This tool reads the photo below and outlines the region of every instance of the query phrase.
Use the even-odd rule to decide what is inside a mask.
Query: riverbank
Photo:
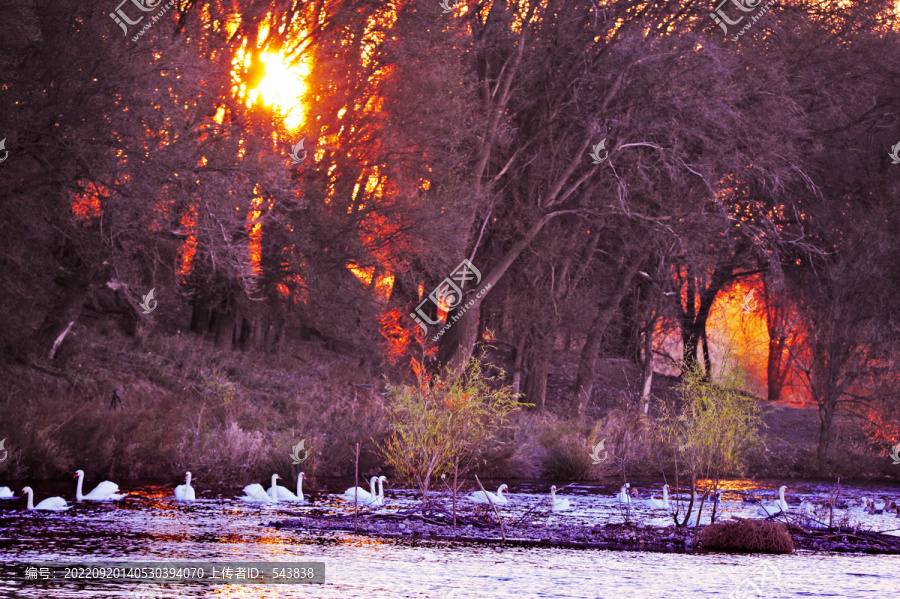
[[[587,526],[583,525],[518,522],[504,523],[505,539],[498,525],[485,516],[458,516],[458,527],[452,527],[452,516],[443,510],[423,510],[419,509],[390,514],[364,513],[357,517],[331,514],[312,517],[302,517],[268,523],[272,527],[310,531],[350,532],[376,538],[404,538],[472,543],[501,544],[526,547],[595,548],[612,550],[686,553],[705,552],[701,542],[694,545],[694,528],[660,527],[631,523]],[[873,532],[850,529],[811,530],[789,525],[796,550],[835,553],[900,554],[900,537]]]

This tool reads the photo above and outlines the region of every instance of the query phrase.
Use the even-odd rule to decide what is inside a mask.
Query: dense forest
[[[595,474],[584,446],[604,435],[619,458],[607,473],[655,467],[652,451],[626,448],[642,414],[654,415],[684,368],[697,363],[709,377],[727,360],[745,371],[748,390],[769,406],[787,403],[815,411],[808,455],[772,467],[800,475],[847,473],[841,456],[851,451],[878,461],[877,473],[892,473],[887,453],[900,436],[897,368],[900,340],[900,39],[895,1],[792,1],[757,14],[763,4],[624,0],[465,1],[397,0],[103,0],[17,0],[0,6],[0,395],[0,435],[10,452],[7,475],[55,476],[84,461],[124,476],[167,476],[175,467],[210,473],[229,463],[264,472],[303,437],[311,451],[307,472],[347,474],[352,444],[364,443],[363,465],[380,468],[384,384],[413,379],[415,369],[461,368],[473,356],[487,360],[527,405],[491,463],[526,477],[548,472],[583,477]]]

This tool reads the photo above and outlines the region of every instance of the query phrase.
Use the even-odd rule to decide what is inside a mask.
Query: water
[[[28,512],[20,500],[0,500],[0,596],[42,599],[133,598],[136,585],[119,584],[46,586],[24,580],[24,564],[46,561],[146,561],[265,562],[317,561],[326,563],[326,585],[154,585],[153,598],[368,598],[424,597],[441,599],[484,598],[586,598],[757,597],[738,591],[753,581],[764,597],[838,597],[874,599],[895,597],[900,585],[900,557],[871,555],[822,555],[804,552],[781,556],[661,553],[455,543],[446,541],[358,537],[348,533],[277,529],[267,524],[299,515],[346,510],[328,494],[313,495],[313,506],[254,507],[234,500],[230,490],[219,495],[200,491],[198,501],[188,505],[173,502],[170,488],[126,485],[132,495],[117,504],[84,503],[63,513]],[[623,520],[608,487],[571,486],[562,492],[575,503],[575,511],[553,515],[538,509],[527,516],[532,522],[561,523],[571,522],[614,523]],[[525,513],[543,497],[547,484],[515,483],[514,503],[503,511],[513,519]],[[842,497],[879,496],[900,501],[897,487],[871,486],[843,490]],[[900,528],[900,517],[862,515],[859,522],[874,529]],[[791,496],[824,496],[830,487],[813,483],[790,483]],[[412,494],[401,490],[386,490],[389,510],[413,505]],[[754,508],[726,497],[723,512],[751,516]],[[71,500],[72,489],[38,485],[38,500],[55,493]],[[666,520],[641,509],[631,515],[639,521],[663,524]],[[746,489],[748,481],[731,481],[729,488]],[[333,481],[331,491],[347,486]]]

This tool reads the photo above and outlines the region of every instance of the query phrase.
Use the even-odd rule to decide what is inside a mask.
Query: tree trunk
[[[216,347],[227,349],[231,348],[234,340],[235,320],[235,314],[232,308],[218,309],[213,311],[213,323],[215,343]]]
[[[832,428],[835,409],[834,402],[829,395],[819,404],[819,414],[820,424],[817,453],[817,457],[820,467],[824,466],[825,462],[831,451],[833,432]]]
[[[596,361],[603,337],[611,320],[616,313],[623,298],[629,289],[629,285],[638,268],[638,263],[636,262],[621,273],[616,282],[614,293],[598,306],[598,312],[589,329],[585,343],[582,349],[576,376],[575,389],[570,405],[571,412],[581,416],[588,405],[593,390]]]
[[[205,334],[211,331],[211,326],[212,312],[209,306],[204,300],[195,297],[192,302],[192,307],[190,329],[193,333]]]
[[[526,335],[521,335],[515,350],[513,365],[512,380],[513,393],[516,394],[520,393],[522,373],[523,372],[524,358],[526,343]]]
[[[698,358],[698,351],[705,340],[706,325],[712,306],[719,291],[734,279],[732,268],[729,263],[718,265],[710,278],[708,285],[701,292],[697,276],[691,276],[694,269],[690,269],[686,278],[682,280],[681,286],[687,285],[687,307],[681,306],[681,294],[676,294],[675,300],[678,304],[679,318],[683,344],[683,368],[687,367],[690,362],[696,362]],[[709,352],[706,346],[704,353],[704,362],[707,366],[706,377],[710,376]]]
[[[90,291],[90,275],[86,272],[78,270],[63,281],[61,294],[48,312],[34,337],[37,350],[41,356],[49,356],[54,344],[71,322],[77,322]]]
[[[552,356],[552,342],[544,336],[533,340],[527,352],[525,374],[525,392],[526,402],[533,404],[541,411],[545,411],[545,404],[549,369]]]
[[[787,375],[787,366],[785,358],[786,345],[784,336],[774,336],[778,334],[770,327],[769,331],[770,337],[768,348],[767,369],[767,399],[770,401],[780,401],[781,394]]]
[[[699,325],[693,321],[689,322],[682,320],[681,330],[683,346],[683,365],[685,366],[689,363],[694,362],[698,362],[698,351],[702,337],[702,333],[705,326],[705,322]]]
[[[521,239],[516,242],[482,280],[477,289],[488,289],[481,297],[479,303],[466,310],[441,339],[440,343],[439,360],[455,369],[460,371],[473,353],[477,338],[480,309],[484,299],[517,258],[529,245],[547,223],[554,217],[569,211],[559,211],[544,215],[529,228]],[[448,321],[454,315],[448,313]],[[468,299],[469,295],[465,293],[464,298]]]

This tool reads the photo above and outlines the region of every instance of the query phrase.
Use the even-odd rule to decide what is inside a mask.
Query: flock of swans
[[[306,475],[302,471],[297,478],[296,493],[276,483],[281,477],[277,474],[272,475],[269,490],[256,482],[243,488],[243,495],[235,498],[248,503],[259,504],[274,504],[280,502],[306,503],[303,491],[303,481]],[[370,490],[353,486],[337,497],[349,503],[354,503],[368,507],[380,507],[384,505],[384,484],[388,479],[384,476],[374,476],[369,480]],[[620,507],[629,508],[633,505],[652,510],[672,511],[668,483],[662,487],[662,498],[650,497],[642,500],[635,497],[637,491],[626,482],[615,496]],[[78,479],[75,496],[77,501],[119,501],[129,494],[120,492],[117,484],[110,481],[103,481],[87,494],[83,493],[84,470],[78,470],[75,475]],[[842,507],[846,507],[850,516],[860,516],[864,513],[878,514],[895,512],[900,518],[900,507],[894,502],[889,503],[882,499],[862,498],[858,507],[851,499]],[[757,515],[763,519],[788,514],[790,508],[785,497],[786,486],[781,486],[776,501],[743,500],[755,504]],[[22,489],[23,496],[27,496],[27,510],[63,511],[72,508],[62,497],[50,497],[34,505],[34,494],[30,485]],[[482,490],[469,494],[469,500],[476,504],[490,504],[503,506],[511,503],[507,484],[501,484],[495,493]],[[180,502],[190,502],[196,500],[196,493],[191,485],[192,475],[187,471],[184,483],[174,488],[174,499]],[[567,498],[557,496],[557,486],[551,486],[549,499],[552,513],[571,510],[574,504]],[[804,499],[799,506],[800,514],[816,526],[814,503]],[[687,519],[687,525],[696,525],[700,502],[695,493],[693,509]],[[0,499],[15,498],[9,487],[0,487]],[[720,503],[723,491],[716,491],[712,501]]]
[[[267,490],[257,482],[243,487],[243,495],[236,498],[248,503],[263,504],[272,504],[280,501],[300,503],[306,503],[302,487],[305,474],[300,472],[297,479],[296,493],[276,483],[281,477],[277,474],[272,474],[270,488]],[[359,487],[350,487],[338,497],[349,503],[356,503],[368,507],[380,507],[384,505],[384,484],[388,479],[384,476],[373,476],[370,481],[370,491]],[[119,501],[129,494],[119,493],[119,485],[108,480],[101,482],[89,493],[83,494],[83,485],[84,471],[79,469],[74,476],[78,478],[76,493],[76,501]],[[43,500],[35,507],[32,487],[25,487],[22,491],[23,495],[27,495],[27,510],[63,511],[73,508],[61,497],[51,497]],[[469,496],[472,503],[485,504],[491,502],[500,506],[509,503],[503,492],[509,489],[506,484],[501,484],[496,493],[479,491]],[[174,499],[180,502],[189,502],[196,500],[196,493],[191,485],[192,473],[187,471],[184,483],[174,488]],[[551,509],[555,512],[569,510],[571,506],[568,499],[556,497],[556,489],[555,485],[551,489]],[[14,498],[12,491],[7,487],[0,487],[0,499]]]
[[[838,507],[847,510],[847,516],[859,517],[865,514],[877,515],[895,513],[900,518],[900,505],[881,499],[873,499],[863,496],[858,505],[852,500],[848,500]],[[632,496],[635,490],[630,488],[630,483],[625,483],[616,495],[620,507],[640,506],[652,510],[674,511],[669,501],[669,484],[663,486],[661,499],[653,497],[643,500],[635,500]],[[745,498],[741,502],[754,504],[758,518],[766,518],[788,515],[791,509],[785,497],[787,487],[783,485],[779,489],[777,499],[773,501],[761,501]],[[799,514],[809,528],[820,528],[825,525],[816,519],[816,504],[804,498],[798,506]],[[693,493],[693,506],[687,520],[689,527],[696,524],[699,511],[699,497]],[[712,501],[717,504],[721,502],[724,491],[720,490],[714,494]]]

